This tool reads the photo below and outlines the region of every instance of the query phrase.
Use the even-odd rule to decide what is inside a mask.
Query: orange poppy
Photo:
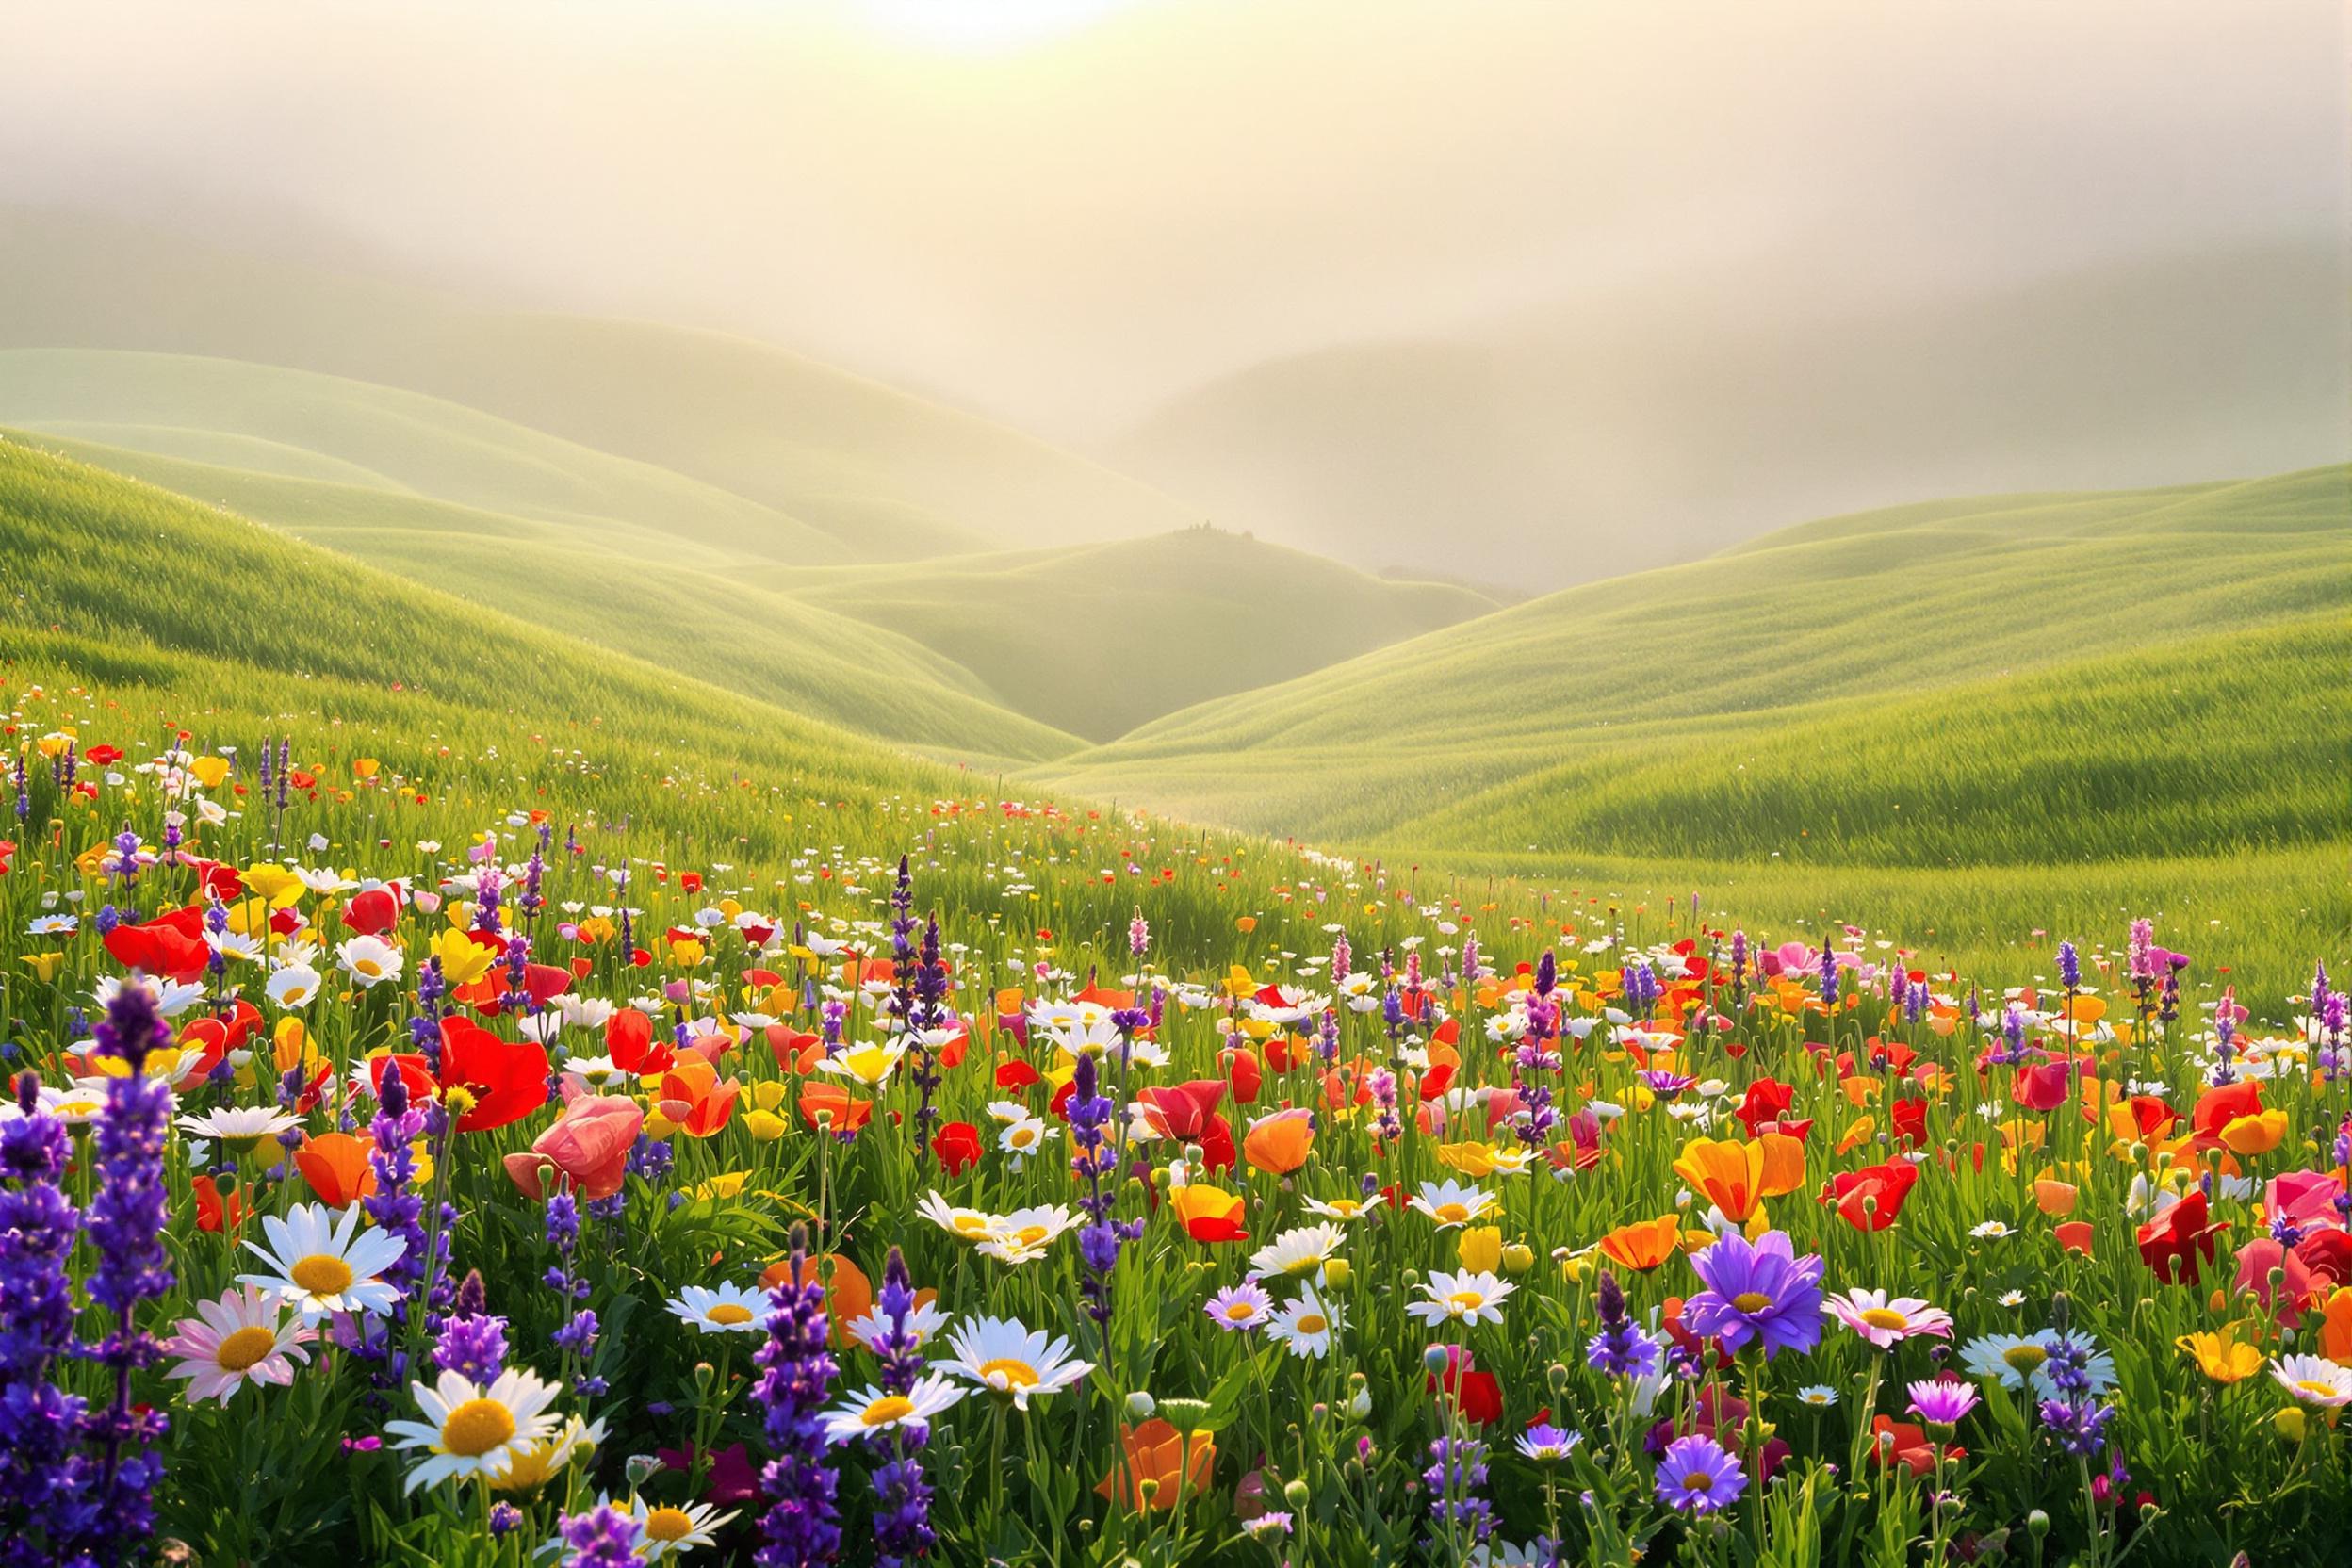
[[[1598,1244],[1601,1252],[1621,1266],[1638,1272],[1650,1272],[1675,1255],[1680,1246],[1680,1224],[1677,1217],[1669,1213],[1652,1221],[1625,1225],[1606,1234]]]
[[[1805,1184],[1805,1150],[1801,1140],[1770,1132],[1753,1141],[1693,1139],[1674,1165],[1674,1171],[1705,1195],[1729,1219],[1742,1224],[1753,1217],[1764,1200],[1795,1191]]]
[[[1302,1106],[1279,1111],[1252,1122],[1244,1137],[1243,1155],[1254,1168],[1277,1175],[1287,1175],[1302,1167],[1310,1154],[1315,1135],[1312,1112]]]
[[[710,1138],[727,1125],[741,1086],[737,1080],[718,1081],[716,1069],[704,1057],[692,1054],[679,1056],[663,1077],[655,1109],[664,1121],[696,1138]]]
[[[321,1202],[339,1210],[377,1191],[378,1183],[368,1156],[371,1145],[353,1135],[337,1131],[312,1136],[293,1153],[297,1169]]]
[[[1192,1184],[1177,1189],[1171,1197],[1171,1207],[1192,1240],[1209,1244],[1245,1240],[1250,1236],[1242,1222],[1245,1203],[1239,1195],[1200,1184]]]
[[[809,1084],[801,1090],[798,1100],[800,1113],[812,1129],[818,1128],[821,1114],[829,1117],[829,1130],[836,1133],[856,1131],[864,1127],[872,1117],[873,1102],[852,1095],[838,1086],[827,1084]]]
[[[1210,1485],[1217,1450],[1209,1431],[1182,1434],[1167,1420],[1155,1417],[1140,1426],[1123,1429],[1124,1463],[1116,1464],[1095,1490],[1107,1498],[1120,1498],[1123,1486],[1126,1505],[1133,1510],[1172,1510],[1185,1497],[1199,1494]]]

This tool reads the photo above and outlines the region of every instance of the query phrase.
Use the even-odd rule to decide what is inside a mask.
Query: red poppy
[[[1927,1118],[1928,1102],[1925,1099],[1913,1097],[1895,1100],[1890,1106],[1890,1127],[1897,1140],[1915,1148],[1924,1146],[1928,1140]]]
[[[1467,1351],[1458,1347],[1446,1347],[1446,1366],[1441,1377],[1444,1396],[1456,1398],[1463,1419],[1478,1426],[1491,1425],[1502,1417],[1503,1403],[1497,1380],[1492,1373],[1477,1370]],[[1440,1396],[1441,1376],[1433,1374],[1426,1378],[1426,1388],[1432,1396]]]
[[[216,1234],[226,1227],[232,1230],[241,1227],[247,1216],[247,1208],[241,1188],[233,1188],[224,1200],[214,1179],[207,1175],[199,1175],[192,1183],[199,1231]]]
[[[951,1177],[960,1176],[978,1163],[982,1155],[983,1148],[976,1127],[968,1122],[955,1121],[943,1125],[933,1138],[932,1147],[946,1174]]]
[[[2053,1233],[2066,1250],[2087,1256],[2092,1255],[2093,1229],[2088,1221],[2069,1221],[2056,1226]]]
[[[1203,1163],[1210,1170],[1235,1167],[1237,1152],[1229,1122],[1217,1111],[1227,1085],[1220,1079],[1193,1080],[1178,1086],[1146,1087],[1136,1092],[1148,1125],[1162,1135],[1200,1147]]]
[[[446,1100],[456,1093],[470,1101],[459,1117],[456,1128],[462,1132],[494,1130],[518,1120],[547,1102],[549,1065],[545,1047],[532,1042],[505,1040],[468,1020],[449,1017],[441,1021],[442,1059],[439,1080]]]
[[[1894,1224],[1918,1177],[1918,1168],[1907,1160],[1897,1160],[1860,1170],[1835,1174],[1821,1194],[1821,1201],[1835,1205],[1841,1218],[1859,1231],[1881,1232]]]
[[[1247,1047],[1229,1047],[1219,1052],[1218,1062],[1237,1104],[1256,1103],[1263,1081],[1263,1063],[1254,1050]]]
[[[1930,1442],[1921,1427],[1909,1423],[1896,1422],[1883,1415],[1874,1418],[1871,1427],[1873,1437],[1871,1449],[1879,1464],[1900,1463],[1918,1476],[1928,1476],[1936,1470],[1937,1459],[1937,1446]],[[1966,1449],[1952,1446],[1943,1452],[1947,1460],[1965,1458]]]
[[[607,1020],[605,1031],[607,1053],[621,1070],[633,1075],[665,1074],[674,1064],[675,1051],[669,1040],[655,1041],[651,1018],[633,1006],[616,1011]]]
[[[2226,1226],[2211,1222],[2207,1197],[2201,1188],[2190,1192],[2150,1222],[2137,1228],[2138,1252],[2162,1282],[2192,1284],[2198,1282],[2202,1265],[2213,1260],[2217,1248],[2215,1236]]]
[[[191,983],[204,971],[211,954],[202,936],[203,910],[190,906],[136,924],[120,924],[103,939],[110,955],[125,967],[181,983]]]
[[[2200,1095],[2194,1108],[2193,1120],[2197,1148],[2210,1150],[2225,1147],[2221,1135],[2222,1130],[2237,1119],[2259,1116],[2262,1110],[2260,1086],[2256,1080],[2244,1079],[2232,1084],[2210,1088]]]
[[[379,887],[357,893],[342,906],[341,921],[347,928],[363,935],[381,936],[397,924],[400,914],[399,899],[391,889]]]
[[[1041,1081],[1041,1075],[1034,1066],[1025,1060],[1014,1058],[998,1065],[994,1077],[995,1086],[1002,1091],[1019,1092]]]
[[[2019,1067],[2013,1077],[2010,1093],[2013,1102],[2022,1107],[2047,1113],[2065,1103],[2067,1097],[2071,1070],[2070,1062],[2062,1060]]]
[[[1760,1137],[1765,1132],[1776,1132],[1803,1140],[1813,1124],[1812,1119],[1789,1119],[1787,1114],[1793,1102],[1794,1087],[1769,1077],[1757,1081],[1749,1086],[1736,1115],[1745,1127],[1751,1139]]]

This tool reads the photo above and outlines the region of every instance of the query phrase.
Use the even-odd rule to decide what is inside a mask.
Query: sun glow
[[[1135,6],[1139,0],[857,0],[856,10],[873,26],[912,43],[942,51],[974,53],[1006,52],[1038,44],[1081,29],[1115,12]]]

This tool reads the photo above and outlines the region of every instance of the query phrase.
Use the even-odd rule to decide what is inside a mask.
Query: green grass
[[[2298,844],[2342,834],[2341,804],[2315,772],[2279,765],[2290,755],[2341,755],[2345,721],[2324,695],[2352,642],[2352,509],[2341,467],[2243,483],[2129,494],[1952,503],[1810,525],[1719,558],[1561,593],[1274,687],[1180,712],[1048,772],[1070,787],[1240,825],[1434,848],[1815,858],[1830,864],[2007,864]],[[2213,789],[2214,768],[2246,769],[2243,788]]]
[[[1079,743],[1076,738],[1009,710],[977,677],[907,638],[750,584],[740,560],[681,548],[645,555],[641,539],[620,537],[626,524],[605,530],[466,509],[395,492],[228,469],[29,433],[20,439],[245,515],[450,595],[774,705],[926,755],[1006,766],[1063,754]]]
[[[1090,546],[874,566],[773,570],[764,574],[798,597],[911,636],[980,678],[1010,705],[1047,723],[1099,741],[1195,702],[1289,678],[1374,647],[1483,613],[1493,602],[1456,585],[1380,580],[1342,564],[1226,531],[1192,529],[1148,538]]]

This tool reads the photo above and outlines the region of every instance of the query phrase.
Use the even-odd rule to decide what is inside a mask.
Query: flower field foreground
[[[8,1099],[0,1116],[0,1562],[364,1562],[1623,1563],[2340,1561],[2352,1527],[2352,1279],[2344,1002],[2321,970],[2272,1026],[2144,921],[2052,945],[2048,984],[1982,987],[1854,929],[1822,946],[1695,918],[1423,899],[1356,865],[1156,837],[1142,826],[993,801],[758,816],[713,791],[707,841],[631,835],[632,788],[569,817],[521,778],[487,801],[488,759],[447,760],[442,779],[253,736],[231,747],[31,721],[12,728],[0,851]]]

